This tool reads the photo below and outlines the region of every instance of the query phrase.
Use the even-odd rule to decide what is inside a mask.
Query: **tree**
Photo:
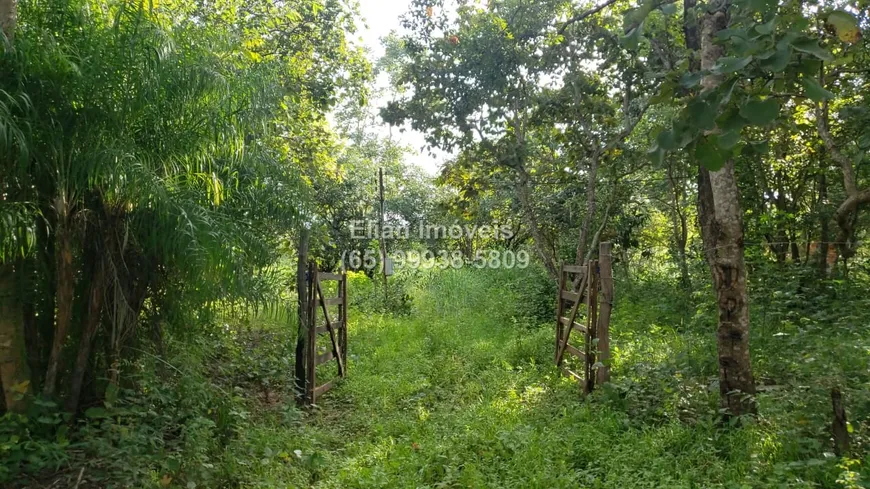
[[[166,323],[182,329],[210,311],[227,306],[275,303],[281,295],[272,268],[279,258],[279,241],[292,230],[311,192],[300,171],[310,160],[324,160],[328,132],[310,131],[311,127],[326,127],[325,116],[340,92],[359,96],[369,68],[360,52],[345,42],[354,22],[342,3],[299,1],[277,7],[271,2],[236,2],[220,6],[191,2],[168,4],[126,2],[93,8],[86,2],[23,5],[14,48],[0,54],[0,215],[0,289],[16,291],[16,301],[2,293],[2,335],[16,334],[14,341],[4,342],[3,372],[5,390],[27,388],[25,367],[34,364],[44,395],[64,398],[67,409],[75,411],[81,399],[101,392],[81,392],[87,376],[102,368],[112,385],[121,383],[127,345],[142,333],[142,323],[158,332]],[[48,328],[22,328],[44,318],[54,323]],[[46,300],[42,292],[53,288],[54,300]],[[108,346],[94,354],[94,341]],[[28,362],[25,351],[37,357]]]

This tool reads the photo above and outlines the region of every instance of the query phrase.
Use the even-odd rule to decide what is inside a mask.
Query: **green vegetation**
[[[870,488],[870,213],[870,60],[868,0],[487,0],[407,0],[378,60],[357,41],[362,20],[355,3],[342,0],[0,0],[0,456],[0,486],[16,488],[483,487]],[[611,329],[612,380],[586,395],[554,366],[554,306],[560,265],[591,263],[603,241],[612,243],[616,301]],[[300,339],[311,331],[297,305],[307,259],[324,271],[349,271],[349,376],[311,406],[304,406],[294,378]],[[442,159],[437,176],[410,162],[417,156],[400,134],[411,129]],[[386,291],[380,269],[396,266]]]
[[[50,413],[24,426],[4,422],[4,435],[29,429],[30,441],[11,451],[6,439],[6,470],[14,469],[16,457],[28,457],[33,467],[61,467],[47,479],[23,477],[32,488],[59,478],[71,485],[84,467],[87,480],[100,486],[187,487],[192,481],[199,487],[725,487],[855,487],[868,460],[844,461],[831,454],[829,384],[847,381],[855,451],[866,453],[870,415],[868,334],[853,326],[868,321],[866,287],[829,283],[822,289],[800,291],[793,285],[754,291],[759,317],[755,368],[762,388],[759,418],[737,430],[721,427],[717,415],[715,338],[709,333],[714,321],[704,292],[689,300],[693,313],[672,305],[684,299],[667,276],[649,276],[641,286],[621,280],[614,320],[614,382],[584,400],[576,383],[560,376],[552,363],[552,324],[528,299],[543,270],[446,270],[417,277],[411,315],[353,314],[350,331],[350,377],[307,414],[294,407],[287,373],[291,371],[292,329],[263,318],[250,330],[240,324],[188,342],[167,341],[166,364],[150,357],[132,374],[140,389],[122,392],[103,409],[91,408],[74,431],[52,441],[40,438],[61,422]],[[831,299],[861,306],[858,316],[836,320],[816,306]],[[364,290],[374,284],[359,274],[351,280],[350,290]],[[784,298],[786,305],[764,303],[771,298]]]

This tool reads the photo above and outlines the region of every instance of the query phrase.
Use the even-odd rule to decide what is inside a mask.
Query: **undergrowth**
[[[870,305],[864,278],[824,282],[823,287],[808,288],[803,269],[785,270],[754,266],[752,291],[753,357],[761,415],[738,426],[724,426],[719,422],[715,329],[708,288],[701,283],[686,293],[665,274],[617,278],[613,326],[613,382],[584,399],[576,383],[559,375],[553,365],[552,287],[539,270],[455,270],[420,272],[404,281],[394,313],[378,298],[378,284],[359,274],[350,278],[349,294],[357,297],[351,311],[348,378],[322,398],[321,404],[304,413],[293,406],[292,382],[294,327],[286,321],[255,321],[253,327],[222,325],[206,335],[167,341],[163,360],[151,354],[132,367],[132,381],[76,422],[58,413],[52,404],[41,400],[33,417],[5,416],[0,427],[3,478],[26,487],[73,486],[81,478],[80,487],[268,487],[371,488],[375,487],[794,488],[866,487],[870,399]],[[830,437],[830,388],[843,388],[852,429],[853,458],[834,457]]]

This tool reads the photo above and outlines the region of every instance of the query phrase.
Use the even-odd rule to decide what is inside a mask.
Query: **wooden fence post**
[[[311,262],[309,265],[308,295],[309,325],[307,332],[306,358],[307,368],[307,393],[306,397],[309,403],[315,403],[316,376],[317,354],[316,348],[317,328],[317,292],[318,270],[315,263]]]
[[[347,356],[348,352],[347,337],[347,333],[348,329],[347,324],[348,320],[347,277],[346,270],[342,270],[343,277],[339,283],[339,297],[343,297],[343,301],[339,307],[339,340],[340,352],[342,357],[343,365],[345,365],[345,376],[346,374]]]
[[[844,406],[842,400],[842,395],[839,387],[834,387],[831,392],[833,410],[832,435],[833,433],[835,454],[838,456],[843,456],[848,454],[850,450],[850,445],[847,420]]]
[[[297,250],[297,276],[296,285],[298,298],[297,303],[297,314],[298,318],[297,339],[295,354],[295,383],[297,403],[303,406],[307,401],[308,386],[307,388],[306,360],[305,356],[307,352],[306,341],[308,337],[309,322],[308,311],[309,313],[308,284],[307,276],[308,268],[308,247],[310,231],[303,226],[300,230],[300,235]]]
[[[599,259],[601,290],[600,310],[598,318],[597,332],[598,342],[598,361],[601,365],[597,372],[597,383],[601,385],[610,381],[610,339],[609,330],[613,300],[612,244],[608,242],[601,242],[599,249]]]
[[[559,275],[559,284],[557,294],[556,317],[556,341],[555,358],[557,366],[561,366],[559,355],[564,330],[561,321],[564,311],[564,303],[561,294],[565,287],[565,276],[564,265],[561,265]]]
[[[598,264],[598,260],[591,260],[587,262],[587,273],[588,278],[586,283],[587,291],[587,327],[585,355],[585,377],[586,383],[583,390],[586,394],[591,393],[594,388],[596,380],[596,375],[593,367],[596,362],[597,355],[594,345],[597,334],[598,288],[599,279],[597,270]]]

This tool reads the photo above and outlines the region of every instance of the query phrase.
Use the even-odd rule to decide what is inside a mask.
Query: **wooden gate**
[[[609,381],[610,365],[609,329],[613,295],[611,243],[600,243],[599,260],[591,260],[585,265],[562,265],[559,276],[559,290],[557,299],[556,344],[555,363],[565,374],[579,381],[586,393],[591,392],[595,386]],[[582,368],[580,373],[566,365],[565,353],[577,359]],[[570,343],[574,331],[584,339],[582,346],[578,347]],[[583,319],[581,320],[581,309],[585,309]]]
[[[337,273],[319,272],[316,265],[312,261],[309,265],[308,276],[308,324],[305,357],[306,362],[305,403],[314,404],[321,395],[333,387],[337,380],[346,376],[347,370],[347,276],[345,272]],[[319,386],[317,383],[317,367],[334,360],[337,365],[337,376]],[[328,298],[324,292],[324,281],[337,281],[337,294]],[[318,347],[317,339],[327,335],[328,340],[322,349]],[[318,321],[318,308],[322,314],[322,320]],[[335,306],[335,315],[330,315],[330,309]]]

